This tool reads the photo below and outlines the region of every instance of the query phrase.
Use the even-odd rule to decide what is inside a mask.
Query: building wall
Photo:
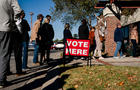
[[[108,16],[110,17],[106,17],[107,26],[107,30],[105,36],[105,52],[108,53],[108,56],[113,56],[115,51],[116,43],[114,41],[114,32],[116,28],[116,24],[121,22],[114,16]]]

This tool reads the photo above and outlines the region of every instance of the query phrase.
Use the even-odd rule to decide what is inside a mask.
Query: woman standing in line
[[[90,40],[90,55],[93,50],[93,55],[96,47],[95,36],[95,27],[90,26],[89,38]],[[95,59],[94,56],[91,58]]]
[[[96,28],[95,31],[95,36],[96,44],[96,48],[94,52],[94,58],[96,56],[96,52],[98,54],[99,58],[100,59],[104,59],[102,56],[101,52],[102,48],[102,43],[100,39],[100,35],[101,37],[103,35],[101,31],[100,30],[99,26],[98,25],[94,28]]]
[[[73,38],[70,30],[70,26],[69,23],[66,23],[64,29],[63,33],[64,39],[64,48],[63,57],[64,60],[65,56],[65,49],[66,45],[65,44],[67,44],[66,40],[67,42],[67,39],[72,39]]]
[[[136,25],[132,25],[130,28],[130,38],[132,45],[132,53],[133,57],[136,57],[136,47],[138,43],[138,35],[137,26]]]

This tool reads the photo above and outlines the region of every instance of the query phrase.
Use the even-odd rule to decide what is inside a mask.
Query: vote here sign
[[[89,54],[89,47],[90,41],[89,40],[85,40],[73,39],[67,39],[67,42],[65,50],[65,55],[70,55],[68,54],[75,56],[88,56]]]

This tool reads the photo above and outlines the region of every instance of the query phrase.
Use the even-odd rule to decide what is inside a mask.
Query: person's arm
[[[138,32],[136,30],[136,42],[138,45]]]
[[[11,8],[12,6],[14,13],[15,18],[16,17],[20,14],[22,10],[19,5],[17,0],[11,0]]]
[[[51,36],[51,40],[53,40],[54,36],[54,31],[52,25],[51,26],[51,34],[50,32]]]

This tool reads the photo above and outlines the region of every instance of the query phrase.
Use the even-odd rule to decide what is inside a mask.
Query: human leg
[[[6,32],[0,32],[0,86],[4,86],[6,81],[6,77],[8,65],[10,58],[10,33]]]
[[[23,59],[22,68],[25,69],[27,68],[28,56],[28,43],[26,42],[22,42],[22,44],[23,50],[22,48],[23,52]]]
[[[35,43],[37,42],[33,41],[34,47],[34,52],[33,63],[38,63],[38,53],[39,45]]]
[[[15,42],[13,43],[14,45],[14,53],[16,66],[16,73],[21,73],[22,71],[22,43],[15,39]]]
[[[133,45],[133,48],[132,46],[133,50],[132,48],[133,56],[134,57],[136,57],[136,40],[132,39],[131,41]]]
[[[114,52],[114,57],[117,57],[117,55],[120,49],[121,49],[121,44],[123,44],[119,41],[115,44],[117,44],[116,47],[115,54]]]

